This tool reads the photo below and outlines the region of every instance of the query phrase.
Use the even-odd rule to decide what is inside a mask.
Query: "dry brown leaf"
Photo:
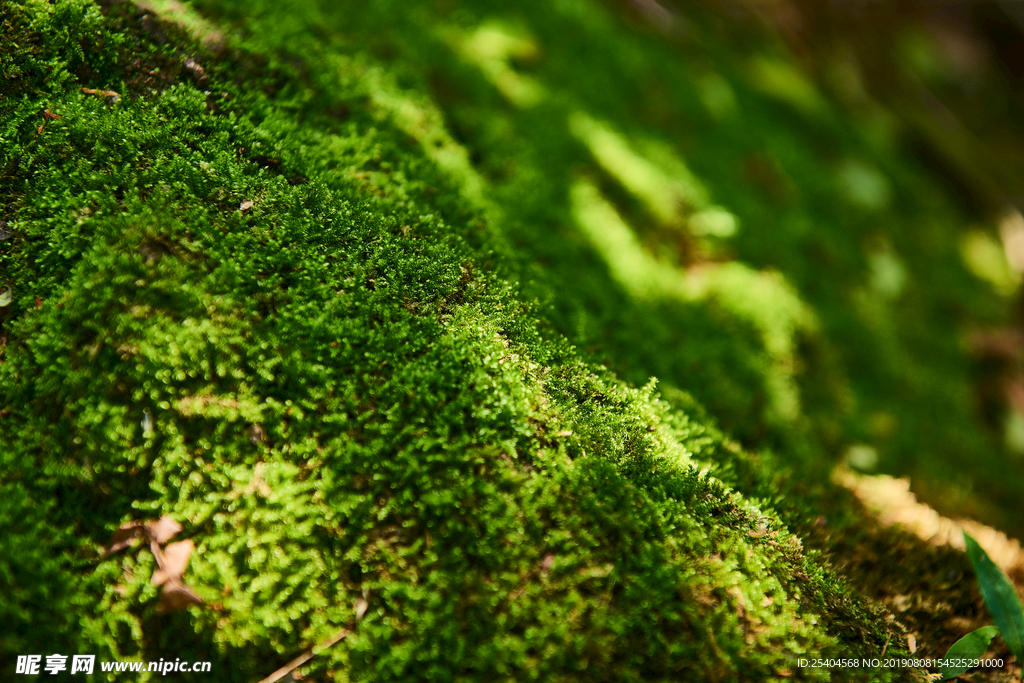
[[[143,523],[137,522],[127,522],[123,524],[113,533],[111,538],[104,550],[104,556],[108,556],[121,551],[133,545],[134,541],[142,535],[144,531]]]
[[[245,211],[253,207],[254,202],[247,200],[241,203],[239,207],[239,211]]]
[[[114,533],[108,545],[104,550],[105,555],[116,553],[130,546],[138,539],[144,536],[148,538],[150,549],[158,565],[151,578],[151,584],[164,587],[157,607],[158,611],[179,611],[191,605],[204,602],[181,580],[195,547],[193,541],[188,539],[162,547],[160,546],[182,531],[183,526],[170,516],[164,515],[158,520],[150,520],[145,522],[133,521],[122,524]]]
[[[910,653],[915,655],[917,647],[916,638],[913,633],[907,635],[908,648]]]
[[[355,603],[356,615],[357,622],[363,617],[367,610],[369,605],[367,601],[363,599],[357,599]]]
[[[195,604],[202,604],[202,599],[195,594],[192,589],[181,581],[173,578],[165,584],[161,593],[161,597],[157,607],[158,611],[179,611]]]
[[[559,432],[554,436],[559,437],[567,437],[572,435],[574,433],[570,430],[564,430]]]
[[[145,526],[148,534],[151,540],[159,544],[164,544],[183,530],[183,526],[170,516],[164,515],[159,520],[147,522]]]
[[[176,579],[180,580],[186,569],[191,555],[194,549],[194,543],[190,540],[184,540],[167,546],[163,551],[160,559],[163,565],[155,570],[151,579],[152,585],[159,586],[170,580]]]

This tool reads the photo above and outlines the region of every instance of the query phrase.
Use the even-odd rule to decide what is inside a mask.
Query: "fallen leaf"
[[[151,584],[157,586],[162,585],[170,580],[176,579],[180,580],[187,567],[191,554],[195,547],[193,541],[187,540],[168,545],[163,551],[162,556],[163,566],[157,568],[152,575]]]
[[[367,611],[368,607],[368,602],[364,599],[356,599],[355,605],[356,613],[356,617],[357,621],[361,619]]]
[[[161,545],[165,543],[175,536],[183,530],[183,526],[170,516],[165,515],[155,522],[146,522],[145,527],[150,539]]]
[[[567,437],[572,435],[574,433],[570,430],[564,430],[559,432],[554,436],[559,437]]]
[[[183,530],[183,526],[167,514],[157,520],[125,522],[116,530],[104,551],[105,556],[121,551],[133,544],[139,537],[146,536],[149,541],[149,547],[158,565],[151,578],[152,585],[163,586],[159,603],[157,607],[158,611],[177,611],[194,604],[200,604],[204,602],[181,580],[195,547],[193,541],[188,539],[171,544],[162,549],[161,545],[172,538]]]
[[[113,534],[110,540],[104,550],[104,557],[117,553],[133,545],[134,541],[143,534],[144,530],[143,524],[139,522],[128,522],[121,525]]]
[[[907,639],[909,652],[912,654],[916,653],[917,645],[916,641],[916,637],[912,634],[908,634]]]
[[[254,202],[247,200],[241,203],[239,207],[239,211],[245,211],[253,207]]]
[[[161,593],[161,597],[157,607],[158,611],[166,612],[169,611],[179,611],[195,604],[202,604],[202,599],[193,592],[191,588],[179,580],[171,580],[166,583]]]

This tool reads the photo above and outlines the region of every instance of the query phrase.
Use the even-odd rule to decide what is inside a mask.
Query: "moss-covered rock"
[[[893,160],[890,181],[854,150],[831,148],[850,131],[813,96],[786,91],[787,72],[770,64],[789,110],[695,62],[721,48],[711,40],[685,45],[686,61],[665,60],[679,48],[621,24],[599,3],[450,8],[446,3],[197,3],[204,15],[177,3],[4,2],[0,98],[0,196],[11,239],[0,243],[0,276],[14,295],[0,315],[0,623],[0,652],[97,653],[101,659],[177,657],[214,663],[202,680],[256,681],[305,648],[347,627],[353,632],[304,669],[318,680],[829,680],[829,671],[796,667],[799,656],[861,657],[903,651],[883,610],[838,578],[790,532],[823,520],[831,454],[861,432],[890,424],[891,462],[904,463],[930,411],[950,409],[950,430],[972,447],[984,439],[956,394],[966,384],[953,341],[918,338],[945,319],[949,301],[985,307],[952,285],[912,284],[897,250],[927,249],[909,268],[961,270],[940,238],[955,228],[912,202],[938,200],[928,182]],[[185,578],[204,605],[164,614],[146,546],[107,556],[100,550],[120,524],[163,516],[176,518],[195,547]],[[793,118],[813,115],[826,152],[802,149]],[[933,437],[937,462],[962,446],[944,432]],[[907,671],[850,670],[847,679],[890,680]],[[914,226],[922,219],[933,232],[878,228],[879,215]],[[932,311],[918,327],[891,325],[906,312]],[[908,364],[904,351],[912,340],[934,354]],[[899,379],[908,392],[890,403],[882,388]],[[808,180],[834,161],[838,182]],[[737,162],[756,187],[733,187]],[[767,151],[742,156],[756,134]],[[846,187],[850,209],[829,205]]]

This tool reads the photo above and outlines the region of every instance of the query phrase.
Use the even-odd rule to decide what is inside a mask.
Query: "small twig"
[[[257,683],[275,683],[279,681],[322,651],[331,647],[351,633],[348,628],[343,628],[332,636],[314,646],[290,662]],[[358,600],[356,604],[357,616],[357,621],[362,617],[368,606],[365,600]]]
[[[891,639],[892,634],[890,630],[887,635],[887,639],[884,645],[881,653],[880,658],[884,658],[889,644]]]
[[[311,659],[320,651],[330,647],[338,642],[348,635],[350,631],[347,628],[340,631],[324,641],[315,646],[259,682],[260,683],[275,683],[289,674],[294,670]]]
[[[42,133],[47,122],[54,120],[59,120],[63,118],[59,115],[52,113],[50,109],[45,109],[43,113],[44,119],[43,123],[37,128],[36,134],[37,136]]]
[[[82,86],[81,91],[82,93],[96,95],[106,98],[115,103],[120,101],[121,97],[119,93],[111,90],[86,88]]]

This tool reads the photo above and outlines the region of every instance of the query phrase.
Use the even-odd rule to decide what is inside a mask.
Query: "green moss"
[[[836,576],[788,530],[815,520],[832,449],[861,434],[866,417],[891,409],[906,436],[934,410],[953,408],[948,430],[972,425],[955,444],[934,436],[936,459],[984,439],[956,397],[967,381],[947,338],[929,344],[929,363],[904,363],[907,344],[946,320],[946,306],[962,301],[953,284],[920,284],[924,268],[959,256],[924,234],[912,207],[894,207],[887,256],[911,258],[897,226],[914,225],[923,250],[901,292],[864,290],[871,273],[864,247],[878,219],[825,204],[842,192],[843,159],[863,149],[815,155],[803,148],[792,117],[814,114],[826,148],[846,130],[822,106],[779,110],[730,72],[685,78],[665,44],[623,27],[599,5],[525,5],[514,15],[482,3],[448,14],[441,4],[196,3],[199,10],[159,5],[174,24],[127,3],[4,3],[0,119],[0,190],[14,239],[0,244],[0,276],[15,292],[0,321],[6,342],[0,366],[0,573],[3,652],[97,652],[101,657],[210,659],[216,681],[257,681],[304,648],[352,623],[357,598],[370,606],[353,634],[310,664],[323,680],[774,680],[793,674],[799,655],[876,656],[889,640],[887,616]],[[197,547],[186,576],[207,605],[174,615],[157,612],[152,555],[140,550],[104,559],[98,550],[120,523],[164,514],[180,520]],[[761,175],[786,174],[768,201],[734,182],[737,158],[753,144],[748,115],[773,137]],[[932,187],[899,165],[893,197],[931,198]],[[912,467],[905,436],[889,436],[888,464]],[[735,104],[703,110],[708,82],[729,88]],[[907,332],[886,321],[921,310],[935,314]],[[954,228],[934,208],[922,222],[943,236]],[[849,675],[885,681],[907,672],[859,671]],[[898,379],[908,393],[892,403],[884,391]],[[786,207],[791,185],[810,195]],[[808,680],[827,680],[828,671],[802,670]],[[618,233],[585,218],[599,212]],[[716,423],[755,450],[741,449]]]
[[[761,36],[730,36],[700,10],[685,8],[680,36],[669,41],[642,27],[629,28],[602,3],[450,4],[374,2],[354,7],[317,3],[245,3],[205,0],[197,6],[233,24],[253,48],[298,59],[360,49],[367,64],[385,64],[409,93],[430,92],[443,115],[433,114],[469,152],[489,206],[488,217],[506,236],[525,298],[542,301],[544,318],[579,347],[636,385],[653,376],[698,398],[724,427],[751,448],[771,447],[800,468],[837,460],[850,444],[868,443],[878,451],[881,470],[912,477],[939,507],[973,498],[971,512],[1010,531],[1019,531],[1015,503],[1024,470],[1000,442],[1000,434],[979,424],[974,403],[974,377],[959,332],[1007,320],[1005,298],[966,268],[959,247],[968,220],[902,148],[880,143],[826,100],[777,45]],[[771,308],[734,297],[651,301],[652,284],[627,273],[626,260],[660,282],[661,273],[733,260],[797,297]],[[580,178],[595,187],[643,249],[640,259],[597,241],[577,217]],[[724,230],[707,230],[701,213],[711,209],[732,217]],[[534,84],[528,107],[507,90],[520,81]],[[798,308],[809,309],[818,325],[794,325]],[[331,81],[335,70],[311,68],[312,77]],[[891,274],[900,271],[879,291],[879,272]],[[968,452],[974,464],[966,475],[961,467]],[[434,128],[433,140],[450,139]]]

